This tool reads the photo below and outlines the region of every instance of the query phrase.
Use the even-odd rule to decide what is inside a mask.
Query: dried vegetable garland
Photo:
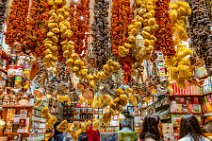
[[[5,14],[6,10],[7,0],[0,0],[0,33],[2,33],[2,29],[3,27],[2,28],[5,18]]]
[[[128,29],[132,35],[132,36],[136,36],[140,32],[143,37],[143,42],[138,40],[137,37],[132,37],[133,40],[135,40],[134,57],[136,63],[137,61],[140,65],[143,61],[144,60],[149,60],[154,47],[155,43],[157,40],[157,39],[154,35],[154,34],[158,28],[158,24],[156,22],[155,15],[156,1],[158,0],[150,0],[152,1],[144,0],[137,0],[137,2],[136,7],[137,5],[136,12],[137,10],[136,22],[133,22],[135,23],[129,25]]]
[[[97,66],[99,69],[102,68],[103,64],[105,64],[108,59],[109,58],[111,53],[110,50],[111,50],[109,44],[109,29],[108,25],[109,23],[107,19],[108,16],[109,2],[105,0],[95,0],[94,9],[94,21],[92,25],[93,34],[93,51],[96,57],[96,62]]]
[[[7,27],[7,29],[5,35],[6,35],[5,42],[11,47],[13,46],[14,42],[24,43],[22,42],[26,41],[26,23],[28,12],[29,5],[29,1],[27,0],[14,0],[12,3],[11,7],[11,11],[6,21]]]
[[[85,33],[89,31],[89,20],[90,16],[89,9],[89,4],[90,0],[81,0],[80,2],[76,3],[76,10],[75,7],[75,3],[72,1],[71,0],[70,7],[70,17],[71,28],[73,32],[72,40],[75,42],[75,47],[74,45],[75,51],[76,53],[82,56],[82,57],[86,55],[85,53],[83,54],[81,54],[87,50],[87,36]]]
[[[155,36],[157,39],[157,41],[155,43],[154,49],[158,51],[162,51],[165,56],[171,56],[176,54],[173,43],[172,34],[173,30],[172,29],[172,25],[170,21],[168,12],[169,8],[169,4],[170,0],[158,0],[156,3],[155,16],[157,23],[159,26],[158,30],[156,31]]]
[[[191,8],[192,10],[192,14],[189,19],[190,26],[189,27],[189,31],[191,42],[191,47],[194,48],[195,48],[196,52],[199,57],[204,59],[205,61],[206,68],[208,72],[208,74],[212,74],[212,38],[211,29],[212,23],[209,17],[209,15],[208,11],[206,7],[206,4],[204,0],[199,1],[197,0],[191,0],[190,3]]]
[[[35,56],[41,56],[45,54],[43,53],[45,49],[43,42],[43,41],[46,37],[46,35],[48,31],[47,22],[49,18],[48,14],[49,10],[49,8],[47,0],[33,0],[31,4],[30,12],[30,16],[27,20],[27,31],[26,35],[27,41],[26,39],[27,44],[30,48]]]
[[[133,18],[133,12],[130,6],[130,0],[119,0],[117,1],[113,1],[112,8],[112,12],[111,35],[112,50],[114,55],[119,56],[120,56],[118,60],[122,66],[123,72],[123,80],[126,85],[131,79],[130,75],[132,71],[132,56],[129,52],[129,49],[126,49],[120,52],[119,53],[118,46],[123,45],[124,45],[128,36],[127,28],[132,20]]]
[[[69,21],[67,20],[69,16],[69,9],[67,5],[66,7],[66,1],[62,0],[51,0],[47,3],[51,6],[51,10],[49,11],[50,17],[48,21],[48,25],[49,31],[47,34],[47,38],[44,41],[44,45],[46,48],[45,52],[44,50],[45,56],[44,60],[45,65],[47,68],[56,66],[56,62],[58,61],[59,53],[63,52],[63,57],[67,59],[70,55],[74,47],[73,46],[73,42],[71,41],[69,41],[71,37],[73,34],[71,30],[70,29],[71,27]]]

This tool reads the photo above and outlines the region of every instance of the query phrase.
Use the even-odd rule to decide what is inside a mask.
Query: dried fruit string
[[[156,3],[155,16],[157,23],[159,26],[159,27],[154,36],[158,39],[157,40],[155,43],[154,49],[157,51],[161,51],[163,52],[165,56],[172,56],[176,54],[175,49],[173,44],[172,33],[172,25],[170,21],[168,12],[169,8],[169,4],[170,0],[158,0]]]
[[[88,39],[87,35],[85,33],[89,31],[89,19],[90,15],[89,10],[89,4],[90,0],[81,0],[80,2],[76,3],[76,9],[75,7],[75,3],[72,1],[70,4],[70,13],[71,19],[70,17],[71,29],[72,29],[74,34],[73,35],[72,39],[75,43],[75,52],[83,57],[87,54],[85,53],[87,49]],[[83,52],[84,50],[84,54]]]
[[[24,43],[22,42],[26,41],[26,23],[28,12],[29,5],[29,1],[27,0],[14,0],[12,3],[11,7],[11,11],[6,21],[7,27],[5,35],[6,35],[5,42],[11,47],[13,46],[14,42]]]
[[[44,46],[43,41],[46,37],[46,35],[48,31],[47,29],[48,29],[47,23],[49,16],[48,17],[49,7],[48,3],[46,0],[42,0],[36,1],[38,0],[33,0],[31,6],[30,11],[30,15],[27,20],[27,28],[26,39],[27,44],[30,48],[35,56],[43,56],[44,54],[45,47]]]
[[[128,35],[127,33],[128,33],[126,29],[127,29],[129,25],[133,18],[133,12],[130,6],[130,1],[128,0],[119,0],[117,1],[113,1],[112,14],[112,25],[111,29],[112,49],[114,55],[117,56],[119,61],[122,66],[123,72],[123,80],[124,84],[126,84],[131,81],[131,75],[130,77],[132,70],[132,56],[133,55],[129,54],[124,57],[120,57],[118,49],[118,46],[123,45],[126,41],[126,39]]]
[[[1,0],[0,3],[0,35],[1,35],[3,27],[4,19],[5,21],[5,15],[4,17],[6,10],[7,0]]]

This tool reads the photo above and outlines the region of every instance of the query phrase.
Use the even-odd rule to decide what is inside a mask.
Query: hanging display
[[[109,23],[107,17],[108,19],[108,14],[109,2],[105,0],[95,0],[94,9],[94,21],[92,25],[93,35],[92,33],[93,39],[93,44],[92,42],[93,47],[93,51],[95,55],[96,59],[97,68],[99,69],[103,68],[102,67],[107,61],[111,56],[111,50],[109,42],[110,41],[109,38],[110,38],[109,33]]]
[[[133,18],[133,14],[134,16],[132,9],[130,5],[130,0],[120,0],[118,1],[113,1],[112,6],[112,12],[111,31],[111,41],[112,51],[115,56],[120,56],[118,59],[121,65],[122,65],[123,75],[123,82],[126,84],[130,82],[131,81],[131,77],[130,75],[132,72],[132,56],[133,55],[129,54],[129,49],[126,49],[126,55],[122,51],[121,55],[118,49],[119,46],[124,44],[126,41],[128,36],[128,32],[127,28],[131,22]]]
[[[82,0],[78,2],[71,1],[70,4],[70,17],[71,28],[73,32],[72,40],[73,40],[75,44],[74,49],[75,47],[75,52],[82,57],[86,55],[86,52],[88,44],[88,36],[89,35],[85,34],[89,32],[89,18],[90,20],[89,4],[90,0]]]
[[[6,0],[2,0],[0,3],[0,33],[2,33],[4,20],[5,20],[5,16],[7,1]]]
[[[7,27],[5,34],[6,35],[5,42],[11,47],[13,47],[14,42],[17,42],[22,43],[26,41],[26,28],[27,18],[29,6],[29,1],[27,0],[14,0],[10,8],[11,10],[8,17],[6,21]]]
[[[67,19],[69,16],[69,9],[63,1],[64,0],[58,1],[53,1],[53,0],[48,2],[51,7],[50,12],[49,10],[50,17],[48,21],[48,25],[49,31],[47,34],[47,38],[44,41],[44,45],[46,48],[45,52],[44,50],[45,55],[44,62],[47,68],[56,66],[56,63],[57,61],[62,59],[62,57],[66,58],[70,57],[70,55],[74,47],[73,46],[74,42],[68,40],[72,37],[73,33],[70,29],[70,24]],[[62,56],[59,54],[63,54]]]
[[[27,44],[35,56],[43,56],[44,54],[45,47],[43,41],[46,38],[48,30],[47,31],[48,27],[47,22],[49,18],[48,11],[49,13],[49,6],[47,1],[45,0],[37,0],[39,1],[33,0],[31,4],[30,10],[30,14],[28,18],[27,19],[27,25],[26,40]]]
[[[200,1],[194,0],[193,0],[189,2],[192,10],[192,14],[189,18],[189,33],[191,41],[191,47],[195,49],[196,52],[199,57],[204,59],[205,61],[206,68],[208,72],[208,74],[212,74],[212,47],[211,49],[212,43],[211,27],[212,23],[211,20],[209,17],[209,13],[206,7],[206,3],[205,0]]]
[[[170,0],[164,0],[160,1],[160,0],[156,2],[155,16],[157,23],[159,26],[159,27],[154,36],[158,39],[157,40],[155,43],[154,49],[158,51],[162,51],[165,56],[170,56],[175,55],[175,51],[173,41],[173,37],[172,35],[173,31],[171,22],[169,16],[168,12],[169,8],[169,4]]]

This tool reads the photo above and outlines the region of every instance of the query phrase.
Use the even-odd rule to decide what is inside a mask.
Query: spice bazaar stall
[[[144,117],[148,115],[158,115],[163,124],[163,137],[165,141],[177,141],[180,137],[180,121],[183,116],[192,114],[196,116],[206,137],[212,138],[212,55],[211,51],[212,41],[211,2],[206,0],[192,0],[188,1],[180,0],[69,0],[16,0],[10,1],[0,0],[0,134],[0,141],[14,141],[47,141],[51,138],[59,140],[59,136],[55,136],[55,131],[61,135],[62,139],[97,141],[120,141],[125,139],[134,140],[139,139]],[[124,130],[127,125],[129,130]]]

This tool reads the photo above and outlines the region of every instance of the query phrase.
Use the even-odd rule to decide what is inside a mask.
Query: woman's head
[[[157,116],[151,115],[149,115],[145,117],[143,123],[142,131],[140,135],[140,139],[153,138],[151,139],[157,140],[161,139],[162,135],[161,125],[160,118]]]
[[[203,135],[198,121],[196,117],[193,115],[188,115],[184,116],[181,120],[180,129],[180,137],[182,138],[186,136],[187,135],[191,135],[193,137],[194,141],[199,141],[201,140],[201,136]]]

